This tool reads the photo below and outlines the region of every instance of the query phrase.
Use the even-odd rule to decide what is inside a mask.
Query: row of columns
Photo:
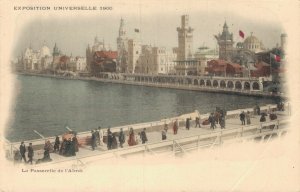
[[[225,80],[199,79],[195,79],[179,77],[178,78],[174,77],[169,77],[149,76],[136,76],[129,78],[129,76],[128,75],[127,79],[134,79],[134,81],[142,82],[161,83],[181,84],[188,85],[202,86],[206,87],[225,88],[232,89],[247,90],[251,90],[249,91],[256,90],[262,90],[262,84],[257,80],[258,81],[254,81],[230,80]]]

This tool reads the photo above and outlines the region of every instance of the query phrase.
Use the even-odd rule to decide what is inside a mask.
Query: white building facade
[[[138,60],[138,64],[136,67],[136,72],[140,73],[151,74],[174,74],[175,72],[175,61],[177,57],[177,54],[172,51],[167,51],[166,48],[162,47],[152,47],[148,45],[143,45],[142,48],[142,52]]]

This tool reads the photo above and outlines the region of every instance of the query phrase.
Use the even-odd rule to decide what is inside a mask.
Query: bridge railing
[[[268,135],[276,134],[280,136],[284,132],[290,131],[286,126],[280,127],[278,125],[286,125],[289,121],[285,119],[280,120],[276,120],[266,123],[259,124],[255,125],[248,125],[238,128],[225,129],[208,133],[185,137],[177,139],[160,141],[159,142],[142,144],[133,146],[106,151],[101,152],[101,154],[90,154],[80,158],[68,158],[58,161],[50,163],[48,164],[54,164],[72,161],[73,160],[79,161],[84,164],[89,164],[93,163],[102,159],[113,158],[134,154],[141,153],[146,153],[157,154],[163,152],[171,152],[174,154],[178,152],[178,151],[183,152],[194,150],[205,147],[212,147],[221,143],[233,140],[251,140],[258,137],[262,137],[263,138]],[[273,130],[272,128],[262,132],[256,132],[264,126],[274,126]],[[43,166],[43,164],[39,164],[41,165],[36,166]],[[229,139],[230,135],[232,137]]]
[[[202,121],[209,118],[209,114],[201,114],[196,110],[195,112],[181,115],[181,116],[174,117],[162,119],[158,121],[147,122],[121,126],[113,127],[112,126],[111,131],[114,133],[120,132],[120,128],[123,128],[124,132],[128,132],[130,128],[138,132],[145,128],[149,131],[161,131],[163,128],[165,124],[171,125],[172,127],[172,123],[177,119],[180,125],[184,125],[186,118],[188,118],[192,117],[193,120],[198,116],[200,115],[201,122]],[[40,139],[36,139],[24,141],[25,145],[28,146],[30,142],[35,147],[39,146],[39,148],[43,148],[44,145],[46,140],[48,140],[52,143],[54,143],[55,139],[54,135],[53,137],[49,137]],[[248,111],[251,113],[253,112],[253,108],[248,108],[244,109],[239,109],[231,111],[227,111],[227,114],[226,119],[233,118],[238,118],[239,114],[243,111]],[[11,142],[7,141],[5,145],[6,150],[8,155],[9,154],[13,155],[13,151],[18,150],[20,143],[21,142]],[[266,105],[260,107],[261,111],[265,111],[266,112],[271,111],[277,108],[277,106],[275,105]],[[86,132],[81,132],[77,133],[77,135],[78,139],[83,138],[91,137],[91,132],[89,131],[84,131]],[[102,128],[105,129],[104,134],[104,136],[107,136],[106,128]],[[231,130],[227,128],[223,131],[226,131]]]

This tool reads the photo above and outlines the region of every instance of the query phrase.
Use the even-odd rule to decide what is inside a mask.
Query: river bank
[[[276,98],[287,98],[286,94],[280,93],[275,93],[258,90],[249,90],[237,89],[233,89],[218,87],[210,86],[212,87],[202,86],[198,86],[190,84],[186,85],[187,84],[174,84],[170,83],[148,82],[141,82],[132,80],[109,78],[90,77],[74,76],[67,76],[47,74],[23,72],[24,73],[17,73],[22,75],[37,76],[44,77],[61,79],[70,80],[96,81],[100,82],[111,83],[124,84],[129,85],[142,86],[162,88],[168,89],[172,89],[185,90],[205,92],[216,93],[229,94],[249,96],[259,97]]]

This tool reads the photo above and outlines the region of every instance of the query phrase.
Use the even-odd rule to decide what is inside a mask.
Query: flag
[[[135,28],[134,31],[137,33],[139,33],[139,29]]]
[[[281,60],[280,56],[279,56],[275,54],[270,53],[272,59],[273,58],[276,62],[280,62]]]
[[[244,38],[244,32],[240,30],[239,31],[239,36],[243,38]]]

